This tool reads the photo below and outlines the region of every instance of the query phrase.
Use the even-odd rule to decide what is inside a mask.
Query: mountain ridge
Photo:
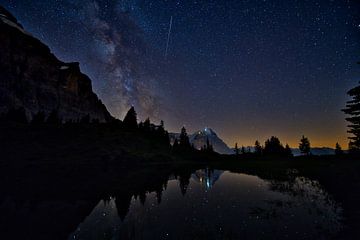
[[[42,112],[47,116],[54,111],[64,120],[78,120],[85,116],[89,116],[90,120],[97,120],[101,122],[105,122],[109,121],[113,118],[104,105],[92,89],[91,79],[80,71],[79,63],[75,62],[70,63],[66,63],[58,59],[51,51],[49,47],[27,32],[11,13],[4,8],[0,6],[0,70],[1,74],[0,89],[0,114],[6,114],[9,110],[23,108],[28,119],[31,120],[37,113]]]

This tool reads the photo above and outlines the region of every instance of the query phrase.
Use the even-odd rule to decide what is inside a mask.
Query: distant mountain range
[[[331,155],[335,154],[335,149],[327,147],[314,147],[316,148],[311,148],[311,153],[314,155]],[[293,151],[294,156],[298,156],[302,154],[298,148],[292,148],[292,153]]]
[[[327,147],[313,147],[315,148],[311,148],[311,153],[314,155],[331,155],[335,154],[335,149]],[[292,152],[294,156],[300,156],[301,154],[300,150],[297,148],[291,148]],[[244,148],[248,151],[249,148],[252,153],[254,151],[254,147],[252,146],[248,146]],[[231,149],[234,151],[234,148]],[[241,148],[241,146],[238,147]]]
[[[213,146],[215,151],[221,154],[234,154],[234,148],[230,148],[215,132],[212,128],[205,128],[195,132],[189,135],[189,139],[191,144],[193,144],[196,149],[200,149],[206,144],[207,138],[209,141]],[[335,149],[327,147],[315,147],[310,149],[313,155],[331,155],[335,153]],[[179,138],[180,133],[170,133],[170,139],[172,144],[174,142],[175,138]],[[301,154],[300,150],[297,148],[291,148],[293,154],[296,156],[302,155]],[[246,150],[250,149],[251,152],[255,151],[253,146],[245,146]],[[241,146],[238,147],[241,148]]]
[[[335,149],[327,147],[313,147],[315,148],[311,148],[311,153],[314,155],[331,155],[335,154]],[[300,156],[301,154],[300,150],[297,148],[291,148],[292,152],[294,156]],[[254,147],[252,146],[248,146],[246,147],[245,148],[247,152],[250,148],[251,153],[252,152],[254,151]],[[234,148],[231,149],[234,151]],[[241,148],[241,146],[238,147]]]

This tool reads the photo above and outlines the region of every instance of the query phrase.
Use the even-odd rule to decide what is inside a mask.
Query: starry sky
[[[21,0],[0,0],[0,4],[12,12],[27,31],[43,41],[62,61],[80,61],[81,70],[92,78],[94,89],[113,115],[122,118],[130,106],[134,104],[141,120],[148,116],[155,121],[164,120],[169,131],[177,131],[183,125],[191,132],[207,127],[213,128],[228,145],[233,146],[236,141],[241,145],[252,145],[257,138],[262,142],[272,135],[278,136],[281,141],[296,148],[302,134],[308,136],[313,146],[334,146],[337,141],[346,148],[347,140],[345,116],[340,110],[348,99],[345,92],[360,81],[360,65],[355,64],[360,60],[360,3],[354,0],[226,0],[169,1],[165,0],[49,0],[45,1]],[[171,16],[173,21],[169,32]],[[169,50],[166,56],[167,41]]]

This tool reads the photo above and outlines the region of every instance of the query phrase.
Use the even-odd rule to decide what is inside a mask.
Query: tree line
[[[263,147],[258,140],[256,140],[252,151],[250,147],[246,148],[243,146],[239,148],[237,143],[235,143],[234,153],[238,156],[240,155],[263,156],[285,157],[289,158],[293,157],[292,150],[288,144],[283,145],[280,141],[278,137],[273,136],[266,140]],[[307,156],[311,155],[311,145],[309,139],[303,135],[300,139],[298,149],[299,147],[300,152],[303,156]],[[341,155],[344,153],[339,143],[336,143],[335,148],[335,155]]]

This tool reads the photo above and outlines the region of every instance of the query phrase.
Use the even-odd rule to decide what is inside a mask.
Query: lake
[[[148,176],[149,187],[133,186],[142,190],[130,192],[124,189],[130,189],[133,182],[123,183],[124,191],[118,190],[116,194],[105,196],[98,201],[73,231],[68,235],[68,239],[212,239],[328,239],[336,236],[343,229],[343,209],[317,181],[300,176],[295,169],[288,169],[284,179],[279,180],[271,179],[263,179],[255,175],[236,173],[230,171],[205,168],[184,172],[171,173],[154,184],[150,182],[159,177],[154,174]]]

